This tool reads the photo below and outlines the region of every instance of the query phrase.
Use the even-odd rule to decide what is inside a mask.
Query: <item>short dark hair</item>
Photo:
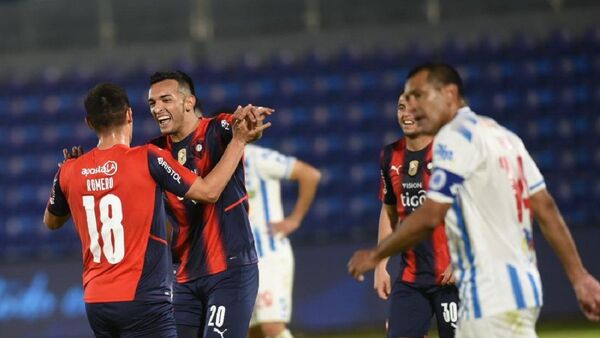
[[[428,76],[427,81],[435,83],[439,85],[447,85],[452,84],[456,85],[458,89],[458,93],[460,98],[464,98],[464,87],[462,79],[460,75],[457,70],[453,67],[447,64],[443,63],[425,63],[415,67],[409,72],[407,76],[407,80],[411,78],[417,74],[423,71],[428,71]]]
[[[183,72],[178,70],[174,71],[167,71],[155,72],[150,78],[150,86],[158,82],[171,79],[177,81],[179,86],[189,89],[190,93],[195,96],[196,96],[193,82],[190,76]]]
[[[124,89],[116,85],[108,83],[103,83],[97,85],[89,91],[85,99],[84,104],[87,113],[86,118],[93,129],[97,132],[101,132],[115,126],[119,126],[124,124],[126,119],[126,112],[130,105],[127,95]]]
[[[189,89],[190,93],[196,98],[196,104],[195,108],[202,113],[203,109],[202,104],[197,96],[196,97],[195,88],[192,79],[189,75],[179,70],[174,71],[165,71],[155,72],[150,78],[150,86],[158,82],[171,79],[172,80],[176,80],[179,86]]]

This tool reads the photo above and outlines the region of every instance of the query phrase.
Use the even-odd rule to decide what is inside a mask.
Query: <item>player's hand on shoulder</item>
[[[59,166],[59,167],[68,160],[71,159],[75,159],[83,155],[84,151],[82,146],[73,146],[70,152],[67,147],[62,150],[63,154],[63,161],[57,165]]]
[[[456,282],[456,280],[453,273],[452,265],[450,263],[448,266],[442,274],[441,277],[442,277],[441,284],[444,285],[454,285]]]
[[[572,283],[581,309],[584,314],[589,320],[598,322],[600,319],[600,284],[596,278],[586,272],[579,278]]]
[[[281,221],[277,222],[273,222],[271,223],[272,229],[272,235],[276,236],[277,235],[287,236],[296,230],[297,230],[300,225],[300,221],[288,217]]]
[[[384,300],[388,299],[391,292],[391,278],[385,267],[380,264],[375,268],[374,275],[374,289],[379,297]]]

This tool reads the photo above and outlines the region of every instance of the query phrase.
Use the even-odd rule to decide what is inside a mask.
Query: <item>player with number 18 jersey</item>
[[[106,150],[94,149],[79,158],[65,162],[57,173],[48,207],[49,212],[60,217],[71,213],[78,233],[82,241],[84,298],[85,303],[170,300],[171,292],[170,256],[167,242],[162,191],[167,190],[182,197],[195,181],[196,175],[172,159],[169,153],[152,145],[130,148],[124,145],[116,145]]]
[[[151,333],[158,337],[176,337],[171,296],[172,275],[171,270],[171,259],[167,242],[164,208],[162,194],[164,189],[180,196],[185,195],[197,178],[195,174],[172,159],[169,153],[152,145],[131,148],[126,145],[118,144],[106,149],[95,148],[79,158],[65,162],[57,173],[47,208],[48,212],[60,218],[71,214],[82,243],[84,299],[89,321],[96,336],[133,333]]]

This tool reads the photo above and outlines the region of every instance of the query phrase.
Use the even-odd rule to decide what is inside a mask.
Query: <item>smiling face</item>
[[[193,111],[193,96],[180,87],[177,81],[173,79],[168,79],[151,84],[148,99],[150,109],[154,119],[158,124],[162,135],[168,134],[170,135],[182,133],[185,125],[185,118],[186,114]]]
[[[405,136],[410,138],[413,137],[418,136],[419,133],[418,126],[415,121],[415,119],[412,113],[408,112],[406,99],[404,95],[401,94],[398,101],[397,110],[397,116],[398,122]]]
[[[447,123],[451,120],[459,107],[456,92],[457,89],[455,85],[441,85],[429,80],[427,69],[417,73],[408,80],[405,86],[404,96],[407,104],[407,111],[412,117],[416,123],[418,130],[423,133],[429,135],[434,135]]]

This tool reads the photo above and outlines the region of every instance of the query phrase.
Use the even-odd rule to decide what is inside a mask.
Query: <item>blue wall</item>
[[[58,261],[47,261],[8,263],[0,264],[0,338],[28,337],[91,337],[91,332],[87,323],[82,299],[81,276],[81,264],[78,256]],[[297,247],[295,251],[296,259],[296,268],[294,298],[293,329],[305,332],[344,330],[366,327],[383,327],[386,311],[386,304],[377,298],[372,289],[372,274],[362,283],[356,282],[346,274],[346,264],[354,249],[371,246],[376,239],[362,243],[344,244],[328,244]],[[541,322],[559,318],[582,318],[571,287],[557,259],[541,235],[537,232],[536,239],[539,265],[543,279],[545,305],[541,314]],[[572,230],[587,268],[596,276],[600,276],[600,247],[597,243],[600,238],[600,228],[585,227]]]

